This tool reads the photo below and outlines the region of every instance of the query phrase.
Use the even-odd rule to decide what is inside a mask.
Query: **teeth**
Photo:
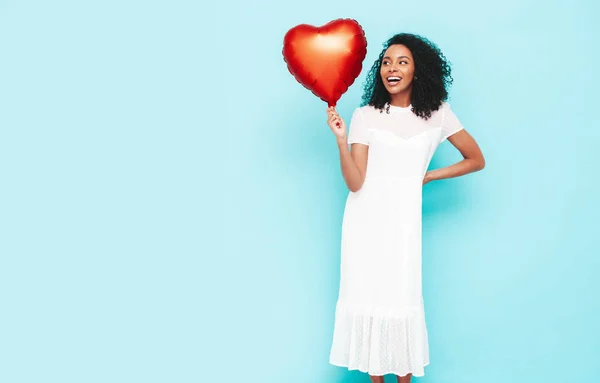
[[[399,81],[402,79],[399,77],[388,77],[387,80],[390,81]]]

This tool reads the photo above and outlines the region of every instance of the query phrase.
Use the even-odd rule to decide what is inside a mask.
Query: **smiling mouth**
[[[402,79],[401,77],[395,76],[391,76],[386,78],[387,82],[390,86],[394,86],[400,83]]]

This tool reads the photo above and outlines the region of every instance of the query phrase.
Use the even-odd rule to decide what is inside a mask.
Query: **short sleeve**
[[[348,144],[357,143],[369,145],[369,139],[367,125],[363,114],[359,108],[356,108],[352,116],[349,127],[348,138]]]
[[[449,104],[445,102],[442,110],[443,114],[442,121],[442,135],[440,143],[447,139],[447,138],[460,131],[464,129],[461,123],[457,117],[451,109]]]

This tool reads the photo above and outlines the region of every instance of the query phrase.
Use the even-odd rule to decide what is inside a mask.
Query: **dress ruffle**
[[[330,354],[330,363],[337,366],[346,367],[350,370],[358,370],[376,376],[391,374],[402,376],[412,373],[416,377],[424,376],[424,367],[429,364],[429,355],[427,333],[424,315],[423,305],[411,306],[399,308],[389,308],[357,306],[351,306],[338,302],[336,306],[333,342]]]

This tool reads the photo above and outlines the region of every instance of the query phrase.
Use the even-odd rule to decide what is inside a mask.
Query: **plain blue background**
[[[452,108],[486,154],[487,167],[481,172],[424,186],[423,280],[431,359],[425,377],[414,380],[435,383],[560,382],[598,382],[600,349],[599,256],[598,140],[597,17],[600,8],[592,0],[556,1],[511,0],[487,3],[473,0],[380,2],[348,1],[222,1],[206,4],[196,1],[0,1],[0,382],[215,382],[220,381],[341,383],[368,382],[368,376],[327,364],[339,278],[339,239],[346,189],[341,176],[335,140],[326,125],[325,105],[291,77],[280,54],[285,31],[300,23],[321,25],[335,18],[352,17],[364,26],[369,44],[364,72],[337,105],[346,120],[360,101],[363,79],[385,40],[400,31],[423,34],[437,43],[453,65]],[[460,155],[447,141],[438,149],[430,168],[439,168],[460,160]]]

